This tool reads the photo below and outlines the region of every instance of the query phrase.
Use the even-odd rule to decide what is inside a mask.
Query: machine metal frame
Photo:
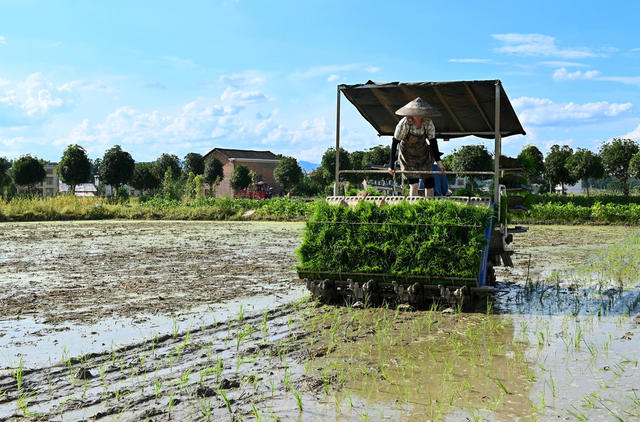
[[[300,272],[301,277],[305,276],[307,286],[315,296],[328,300],[348,291],[354,299],[363,299],[366,295],[393,296],[400,302],[419,303],[427,298],[439,297],[453,303],[479,296],[483,297],[492,293],[491,281],[494,265],[514,266],[510,256],[515,252],[506,246],[512,241],[512,233],[519,230],[507,228],[506,215],[501,215],[501,198],[505,188],[500,183],[500,177],[508,170],[500,167],[502,137],[525,133],[507,97],[500,80],[479,81],[403,83],[377,83],[370,81],[362,85],[337,85],[336,126],[336,154],[334,196],[327,198],[328,202],[350,204],[350,197],[340,197],[340,176],[348,174],[385,174],[388,170],[354,170],[340,169],[340,146],[341,94],[345,96],[372,125],[378,132],[378,136],[390,136],[399,118],[393,111],[420,95],[442,112],[443,116],[436,124],[436,137],[447,141],[452,138],[471,136],[494,139],[494,171],[445,172],[444,174],[492,176],[494,188],[489,206],[497,208],[497,219],[491,222],[485,233],[488,243],[483,252],[480,274],[477,280],[446,280],[438,276],[438,285],[414,283],[408,289],[405,284],[414,281],[402,276],[346,273],[341,274]],[[396,171],[397,174],[441,174],[437,171]],[[371,197],[366,200],[391,202],[389,198]],[[492,98],[488,95],[491,84],[494,89]],[[470,198],[452,198],[459,201]]]

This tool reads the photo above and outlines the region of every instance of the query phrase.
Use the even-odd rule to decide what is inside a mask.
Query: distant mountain
[[[318,167],[320,166],[320,164],[304,161],[298,161],[298,163],[303,170],[308,173],[314,170]]]

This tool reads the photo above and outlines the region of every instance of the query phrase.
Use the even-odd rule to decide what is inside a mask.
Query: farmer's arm
[[[441,156],[438,145],[438,140],[437,142],[435,127],[432,121],[429,120],[428,128],[427,126],[426,130],[426,134],[428,139],[432,154],[437,165],[441,172],[445,171],[444,165],[440,159]]]
[[[397,148],[399,143],[407,137],[409,128],[407,122],[405,118],[401,119],[395,128],[394,135],[392,139],[392,143],[390,157],[390,168],[389,172],[394,175],[395,171],[395,168]]]
[[[397,147],[399,143],[399,140],[394,137],[392,139],[392,144],[390,154],[390,161],[389,170],[391,174],[394,174],[395,170]]]

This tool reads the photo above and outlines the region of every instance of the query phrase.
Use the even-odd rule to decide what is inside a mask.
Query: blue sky
[[[337,84],[375,81],[440,81],[500,78],[528,135],[506,138],[502,151],[515,156],[525,144],[535,144],[545,152],[555,143],[596,150],[605,141],[622,136],[640,140],[640,2],[498,2],[408,1],[396,3],[377,1],[153,1],[111,1],[107,2],[0,0],[0,156],[14,158],[27,153],[58,162],[66,145],[78,143],[87,149],[91,158],[101,157],[106,149],[118,143],[138,161],[152,161],[165,151],[182,157],[189,152],[207,153],[213,147],[267,149],[317,163],[324,151],[335,143],[335,100]],[[379,137],[346,100],[342,115],[342,141],[347,150],[364,149],[390,140]],[[466,142],[484,142],[471,138],[442,143],[446,153]]]

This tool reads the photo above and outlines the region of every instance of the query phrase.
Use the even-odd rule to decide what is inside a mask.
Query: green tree
[[[101,182],[114,187],[114,192],[117,192],[118,188],[129,182],[131,179],[134,171],[135,163],[129,152],[123,151],[119,145],[115,145],[115,146],[106,151],[100,164],[99,175]]]
[[[80,146],[75,144],[73,145],[69,145],[64,152],[61,160],[56,168],[56,172],[61,181],[69,185],[71,194],[75,194],[75,189],[76,185],[90,181],[91,171],[91,162],[87,155],[86,150]]]
[[[195,176],[194,180],[195,188],[195,198],[198,199],[204,199],[205,195],[205,186],[204,175],[200,174],[202,175],[199,175]]]
[[[618,179],[622,186],[623,195],[628,196],[629,192],[628,182],[629,176],[629,166],[632,157],[640,151],[639,144],[630,139],[615,138],[611,141],[603,144],[600,149],[600,154],[604,167],[606,173]]]
[[[303,173],[296,159],[292,157],[283,157],[277,165],[274,171],[274,178],[288,193],[290,197],[292,188],[302,180]]]
[[[451,170],[460,171],[489,171],[493,170],[492,155],[487,150],[484,145],[465,145],[458,149],[457,149],[447,156],[446,161],[451,168]]]
[[[102,160],[99,158],[97,158],[91,161],[91,178],[93,182],[94,175],[95,176],[99,176],[99,170],[101,163]]]
[[[180,178],[176,178],[173,173],[173,169],[170,165],[166,170],[163,178],[162,185],[162,191],[165,199],[172,200],[181,200],[184,193],[184,183]]]
[[[349,153],[349,160],[351,164],[351,170],[363,170],[367,169],[366,152],[361,150],[357,150]],[[352,174],[344,178],[353,183],[360,183],[364,179],[370,177],[365,174]]]
[[[632,177],[640,178],[640,152],[634,154],[631,159],[629,165],[629,172]],[[1,164],[0,166],[0,172],[1,170]]]
[[[193,172],[189,172],[184,188],[184,190],[183,199],[190,200],[196,199],[195,198],[197,193],[196,188],[196,184],[195,180],[196,176]]]
[[[0,196],[6,198],[10,198],[14,196],[17,192],[16,186],[13,179],[11,170],[13,162],[3,157],[0,157]]]
[[[600,178],[604,176],[604,168],[600,157],[587,149],[578,148],[567,160],[565,165],[572,178],[578,180],[582,180],[582,184],[586,187],[587,197],[589,196],[589,187],[588,178]]]
[[[310,197],[322,195],[324,187],[309,175],[303,174],[301,179],[297,184],[293,186],[292,191],[292,195]]]
[[[364,159],[366,164],[370,164],[374,166],[383,166],[389,163],[390,157],[390,146],[377,145],[377,146],[370,148],[366,153]]]
[[[330,194],[328,187],[332,181],[331,177],[327,169],[321,166],[312,171],[309,176],[310,180],[313,185],[318,186],[321,194]]]
[[[365,169],[367,164],[366,155],[365,151],[356,150],[350,153],[349,160],[351,164],[351,168],[355,170],[360,170]]]
[[[557,184],[561,184],[563,195],[565,192],[565,184],[574,184],[578,179],[572,176],[566,166],[567,161],[574,151],[567,145],[561,147],[558,145],[553,145],[544,162],[544,175],[546,180],[549,181],[551,191]]]
[[[11,167],[11,162],[4,157],[0,157],[0,190],[7,186],[11,184],[11,175],[9,174],[9,170]]]
[[[37,192],[36,185],[44,181],[46,177],[46,172],[44,168],[43,160],[38,159],[29,155],[24,155],[16,160],[13,164],[12,171],[14,182],[20,186],[26,186],[29,194],[36,194]]]
[[[155,165],[159,179],[163,180],[164,176],[165,176],[168,169],[171,168],[171,174],[173,179],[178,179],[181,174],[181,167],[179,158],[176,155],[172,154],[163,153],[160,157],[156,159]]]
[[[249,168],[246,166],[241,164],[236,167],[233,171],[231,175],[230,183],[232,188],[237,191],[245,189],[251,184],[252,180]]]
[[[146,162],[141,163],[136,163],[132,177],[129,183],[134,188],[143,192],[157,189],[161,183],[160,179],[158,179],[154,163]]]
[[[364,168],[377,167],[383,167],[388,165],[390,158],[390,146],[377,145],[377,146],[368,149],[365,153],[363,160]],[[376,175],[368,175],[367,179],[372,180],[385,180],[391,177],[387,174],[378,174]]]
[[[525,169],[530,183],[539,181],[544,171],[544,158],[542,153],[535,145],[526,145],[517,157],[517,160]]]
[[[195,176],[204,174],[205,165],[204,161],[204,157],[200,154],[191,152],[185,155],[183,162],[183,172],[186,176],[191,172],[193,172]]]
[[[211,196],[215,196],[215,190],[224,177],[223,163],[217,158],[215,157],[206,162],[204,173],[204,182],[208,184],[210,188],[210,192]]]
[[[321,161],[321,166],[324,171],[318,174],[322,175],[325,180],[323,180],[323,185],[329,185],[333,183],[335,179],[335,167],[336,153],[335,148],[331,147],[324,154]],[[349,152],[340,147],[340,170],[348,170],[352,168]]]

